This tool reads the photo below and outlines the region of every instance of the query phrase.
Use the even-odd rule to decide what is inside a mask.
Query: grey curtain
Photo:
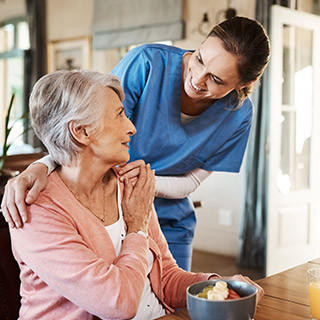
[[[177,40],[183,38],[182,5],[182,0],[95,0],[94,5],[94,13],[92,27],[93,41],[92,45],[94,49],[104,49],[113,48],[135,44],[142,43],[165,40]]]
[[[47,72],[47,53],[46,48],[47,44],[46,35],[46,1],[42,0],[26,0],[27,21],[29,26],[30,46],[30,50],[26,51],[25,56],[25,71],[24,75],[25,90],[24,88],[26,105],[28,107],[28,101],[31,89],[36,81]],[[40,146],[40,142],[30,130],[24,135],[27,142],[35,147]]]
[[[31,58],[30,60],[31,64],[31,85],[33,85],[42,75],[46,74],[47,68],[47,55],[46,48],[47,44],[46,35],[46,1],[40,0],[26,0],[27,18],[28,24],[29,26]]]
[[[30,65],[31,73],[31,86],[42,76],[47,73],[47,43],[46,20],[46,1],[40,0],[26,0],[27,16],[27,20],[29,25],[30,45],[30,59],[31,67]]]
[[[255,108],[253,119],[253,123],[247,152],[246,173],[246,186],[245,203],[243,211],[243,215],[241,235],[241,246],[240,253],[238,257],[238,265],[244,267],[263,268],[265,271],[266,263],[266,236],[267,232],[266,219],[267,212],[268,164],[268,141],[269,107],[270,103],[269,96],[269,70],[267,69],[263,76],[259,88],[253,94],[252,98]],[[273,4],[285,6],[289,5],[289,1],[261,0],[256,1],[256,19],[262,23],[268,32],[270,31],[270,9]]]

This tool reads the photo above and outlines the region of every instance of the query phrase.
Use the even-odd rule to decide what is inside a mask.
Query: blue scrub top
[[[233,110],[237,103],[234,90],[225,97],[216,101],[204,112],[189,123],[182,125],[180,116],[182,59],[186,50],[175,47],[158,44],[149,44],[140,46],[130,51],[126,55],[113,70],[112,73],[120,78],[125,94],[124,107],[127,115],[137,128],[137,134],[133,136],[130,145],[130,160],[143,159],[155,169],[157,175],[183,175],[196,168],[200,168],[210,171],[217,171],[238,172],[240,167],[245,150],[251,125],[252,111],[252,105],[249,99],[245,100],[241,108]],[[192,205],[187,198],[178,200],[162,199],[156,199],[155,203],[160,223],[180,222],[182,227],[190,230],[190,239],[192,239],[195,220],[184,226],[182,220],[194,213]]]

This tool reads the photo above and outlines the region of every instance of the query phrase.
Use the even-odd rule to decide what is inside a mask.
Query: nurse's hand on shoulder
[[[134,184],[135,184],[140,173],[140,168],[143,166],[145,166],[145,164],[144,160],[136,160],[129,163],[126,163],[117,167],[115,167],[119,176],[120,181],[124,182],[126,178],[131,182]]]
[[[2,213],[9,226],[19,228],[23,226],[23,223],[27,221],[27,212],[26,205],[32,204],[38,197],[40,193],[46,186],[48,181],[47,176],[48,167],[43,164],[38,163],[30,166],[18,176],[9,180],[5,188],[5,190],[1,205]]]
[[[124,192],[122,202],[122,206],[124,219],[127,225],[128,229],[127,233],[136,232],[140,230],[146,232],[148,231],[148,227],[151,215],[152,209],[155,193],[155,181],[154,172],[150,168],[149,164],[140,167],[140,173],[134,186],[127,177],[124,181]]]

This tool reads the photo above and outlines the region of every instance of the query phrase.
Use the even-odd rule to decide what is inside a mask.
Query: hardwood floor
[[[221,275],[228,275],[240,274],[248,276],[253,280],[257,280],[263,278],[264,274],[263,270],[245,268],[241,268],[236,265],[236,258],[234,257],[225,256],[196,250],[193,251],[192,265],[191,270],[194,272],[213,272],[217,273]]]

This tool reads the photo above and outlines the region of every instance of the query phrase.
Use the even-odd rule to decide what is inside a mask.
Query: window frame
[[[14,26],[13,47],[9,50],[0,53],[0,61],[1,61],[13,58],[22,58],[24,67],[23,68],[23,79],[22,90],[23,94],[21,110],[23,114],[24,113],[28,112],[28,102],[26,98],[26,90],[28,87],[28,85],[25,80],[26,80],[25,71],[26,73],[25,59],[27,59],[31,49],[23,49],[18,48],[18,24],[22,22],[28,23],[27,17],[23,16],[19,16],[17,17],[11,18],[0,22],[0,28],[4,27],[11,24]],[[28,143],[28,132],[24,132],[22,139],[23,143]],[[29,125],[27,118],[23,122],[24,131],[26,131]],[[28,47],[30,48],[30,43]],[[5,108],[7,106],[2,106]],[[4,88],[6,91],[5,85]]]

